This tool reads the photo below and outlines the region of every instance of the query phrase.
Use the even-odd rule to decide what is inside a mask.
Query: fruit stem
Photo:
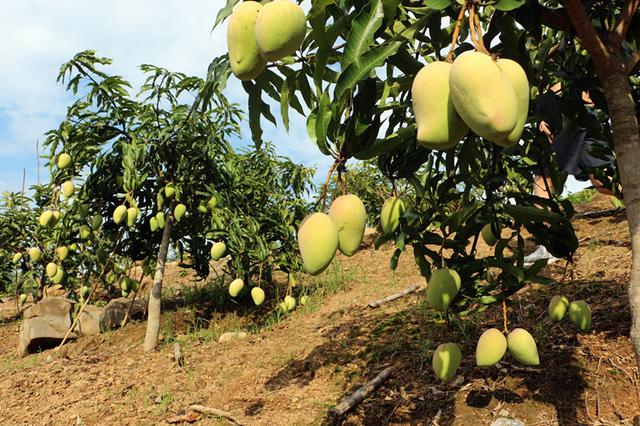
[[[485,53],[489,53],[489,52],[484,43],[483,36],[482,28],[479,13],[478,15],[477,10],[474,14],[474,20],[476,32],[478,40],[479,43],[482,49]]]
[[[322,205],[322,211],[324,211],[326,207],[326,199],[327,191],[330,180],[331,177],[335,169],[339,163],[339,159],[336,159],[330,168],[327,174],[321,197]]]
[[[452,37],[450,48],[447,56],[445,60],[446,62],[451,63],[452,61],[454,50],[456,45],[460,30],[462,24],[464,19],[464,14],[467,8],[467,3],[465,2],[462,7],[458,16]]]
[[[476,14],[477,4],[475,0],[471,0],[472,5],[469,9],[468,21],[470,30],[470,37],[473,43],[476,50],[486,54],[489,54],[485,47],[483,43],[479,41],[479,38],[476,26]],[[479,24],[479,17],[477,20]]]
[[[508,310],[506,300],[504,281],[503,280],[502,287],[502,295],[503,321],[504,333],[507,334],[509,333],[508,326]]]

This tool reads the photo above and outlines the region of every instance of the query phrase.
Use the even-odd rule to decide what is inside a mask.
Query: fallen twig
[[[179,342],[174,342],[174,358],[177,363],[180,367],[184,367],[184,358],[181,350],[181,346]]]
[[[598,218],[615,215],[619,213],[625,212],[625,208],[616,208],[612,209],[607,209],[595,211],[590,211],[582,213],[579,213],[574,216],[575,219],[590,218]]]
[[[376,308],[382,305],[403,297],[409,294],[416,292],[420,287],[420,286],[416,284],[398,293],[393,294],[382,299],[373,301],[367,305],[371,308]]]
[[[200,405],[195,404],[189,407],[190,410],[203,414],[212,415],[224,418],[228,420],[228,421],[237,425],[243,425],[240,421],[234,417],[229,413],[221,410]]]
[[[352,394],[346,398],[335,407],[329,410],[329,415],[337,418],[342,416],[359,403],[369,394],[381,385],[386,380],[390,377],[395,370],[393,366],[386,368],[381,372],[372,380],[358,389]]]

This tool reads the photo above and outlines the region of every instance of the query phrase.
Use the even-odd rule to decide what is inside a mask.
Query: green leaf
[[[234,6],[242,0],[227,0],[227,2],[225,6],[218,12],[216,19],[211,31],[213,32],[217,25],[232,14]]]
[[[322,152],[328,151],[327,142],[327,131],[332,114],[331,107],[331,101],[327,92],[323,92],[319,99],[316,121],[315,126],[316,144],[318,145]]]
[[[431,9],[440,10],[446,9],[447,7],[451,5],[451,1],[449,0],[425,0],[424,5]]]
[[[284,83],[281,87],[280,96],[280,102],[281,116],[286,130],[289,131],[289,85]]]
[[[370,46],[373,42],[375,33],[381,26],[384,15],[384,9],[381,0],[371,0],[369,4],[368,8],[362,10],[354,19],[348,36],[341,61],[341,69],[345,70],[350,64],[359,62],[363,54],[369,50]]]
[[[248,82],[243,82],[243,86],[244,86],[249,95],[248,103],[249,123],[252,135],[252,139],[256,147],[259,148],[262,143],[262,131],[260,121],[261,107],[262,103],[261,96],[262,91],[258,85]]]
[[[311,8],[307,16],[307,19],[310,20],[314,18],[323,14],[326,7],[332,4],[335,4],[336,0],[315,0],[313,3]]]
[[[508,11],[513,10],[518,8],[524,4],[526,0],[500,0],[495,6],[496,9],[502,11]]]

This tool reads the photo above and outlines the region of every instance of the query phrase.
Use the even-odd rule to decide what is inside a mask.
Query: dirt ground
[[[106,425],[163,425],[174,416],[192,413],[188,406],[196,403],[229,412],[245,425],[312,425],[332,422],[326,415],[329,409],[388,366],[395,366],[394,375],[339,422],[348,425],[489,425],[497,416],[519,419],[527,425],[632,424],[634,416],[640,415],[639,377],[629,337],[630,317],[625,297],[631,257],[625,213],[574,221],[581,244],[572,266],[559,261],[546,269],[557,284],[535,286],[518,295],[509,307],[511,327],[526,327],[536,337],[541,361],[539,368],[525,368],[507,358],[497,368],[476,369],[474,359],[475,342],[484,328],[500,325],[502,312],[499,306],[451,323],[447,332],[442,319],[426,306],[422,291],[373,310],[364,305],[414,284],[424,285],[410,254],[402,255],[397,272],[390,272],[391,247],[363,250],[351,258],[339,256],[336,268],[325,273],[314,285],[310,303],[281,320],[265,309],[209,309],[182,303],[168,304],[164,314],[163,343],[158,353],[142,353],[145,322],[131,322],[125,328],[95,337],[82,338],[58,352],[51,350],[21,358],[16,357],[18,321],[0,321],[0,423],[11,425]],[[593,309],[593,330],[579,335],[567,320],[553,326],[546,314],[549,299],[556,294],[565,294],[572,300],[585,299]],[[432,351],[443,341],[457,341],[463,349],[463,359],[458,378],[451,384],[442,384],[432,375],[431,362]],[[217,337],[224,331],[248,330],[248,339],[218,344]],[[223,418],[192,415],[196,425],[228,425]],[[180,368],[172,357],[174,341],[181,342],[186,364]],[[579,211],[610,208],[607,198],[597,198],[588,205],[578,207]],[[170,276],[174,298],[183,284],[192,284],[175,271]]]

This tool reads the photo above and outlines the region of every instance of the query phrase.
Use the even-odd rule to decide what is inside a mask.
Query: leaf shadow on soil
[[[545,405],[554,407],[557,423],[564,425],[582,424],[589,414],[585,412],[585,393],[591,385],[588,381],[587,359],[580,349],[579,339],[568,320],[556,325],[551,324],[546,316],[546,307],[554,289],[541,287],[514,301],[510,309],[511,328],[522,327],[530,330],[537,342],[541,360],[540,367],[532,369],[524,368],[507,355],[500,368],[482,369],[475,367],[475,344],[482,330],[491,327],[500,327],[501,309],[493,305],[480,317],[456,320],[447,333],[442,320],[421,300],[400,310],[387,309],[364,311],[347,316],[321,331],[326,343],[317,346],[304,356],[292,360],[264,383],[267,391],[278,391],[290,386],[306,387],[319,374],[330,374],[344,377],[343,392],[337,400],[341,400],[372,379],[389,364],[397,367],[394,375],[343,418],[324,417],[324,424],[351,424],[378,425],[392,423],[417,424],[436,418],[439,425],[464,424],[475,421],[479,424],[489,423],[504,404],[516,404],[519,418],[528,422],[550,419],[539,410]],[[594,317],[592,332],[609,338],[628,335],[630,318],[624,302],[624,287],[614,281],[593,281],[584,280],[565,283],[561,290],[573,300],[582,298],[592,304]],[[447,341],[458,342],[464,355],[458,374],[464,378],[444,385],[434,377],[431,368],[431,356],[437,345]]]

